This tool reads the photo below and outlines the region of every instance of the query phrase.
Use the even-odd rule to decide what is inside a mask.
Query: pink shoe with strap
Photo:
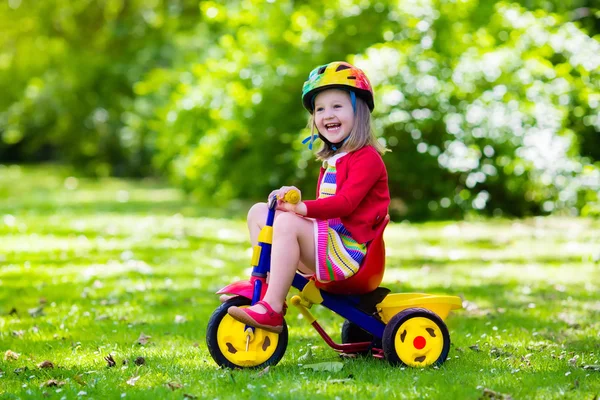
[[[258,313],[247,308],[242,308],[234,306],[228,308],[228,314],[238,321],[253,327],[263,329],[267,331],[280,334],[283,330],[283,317],[284,313],[276,313],[267,302],[261,300],[254,305],[261,305],[267,312],[263,314]]]

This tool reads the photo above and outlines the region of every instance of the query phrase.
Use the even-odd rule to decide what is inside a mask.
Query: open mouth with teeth
[[[341,127],[341,124],[339,123],[328,123],[330,124],[325,124],[325,128],[326,128],[328,132],[338,132]]]

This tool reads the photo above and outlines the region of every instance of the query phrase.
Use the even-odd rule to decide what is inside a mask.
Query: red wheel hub
[[[414,340],[413,343],[414,347],[419,350],[425,347],[426,343],[426,339],[425,338],[421,336],[417,336]]]

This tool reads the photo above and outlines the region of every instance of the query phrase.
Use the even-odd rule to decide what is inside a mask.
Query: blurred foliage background
[[[318,166],[312,153],[300,143],[306,135],[307,115],[300,102],[301,85],[313,67],[334,60],[349,60],[365,70],[376,88],[375,131],[393,152],[385,154],[393,200],[391,213],[395,219],[460,218],[470,214],[523,216],[553,213],[600,216],[600,10],[596,0],[523,0],[516,2],[485,0],[345,0],[269,1],[251,0],[205,1],[175,0],[11,0],[0,2],[0,163],[58,162],[73,165],[83,174],[95,176],[165,176],[197,199],[225,201],[237,198],[263,199],[272,188],[291,183],[313,195]]]

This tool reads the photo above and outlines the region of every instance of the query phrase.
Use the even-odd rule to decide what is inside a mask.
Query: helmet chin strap
[[[318,136],[331,150],[336,151],[340,149],[344,143],[348,140],[349,136],[346,137],[346,138],[339,142],[335,143],[333,143],[326,139],[327,138],[320,133],[319,134]]]
[[[331,150],[336,151],[340,149],[344,143],[348,140],[349,136],[337,143],[333,143],[328,140],[320,133],[317,135],[312,135],[306,138],[302,142],[302,144],[308,143],[309,150],[312,150],[314,141],[316,138],[320,138]],[[349,90],[349,92],[353,109],[354,115],[356,115],[356,95],[353,91]],[[313,106],[314,111],[314,96],[311,101]]]

